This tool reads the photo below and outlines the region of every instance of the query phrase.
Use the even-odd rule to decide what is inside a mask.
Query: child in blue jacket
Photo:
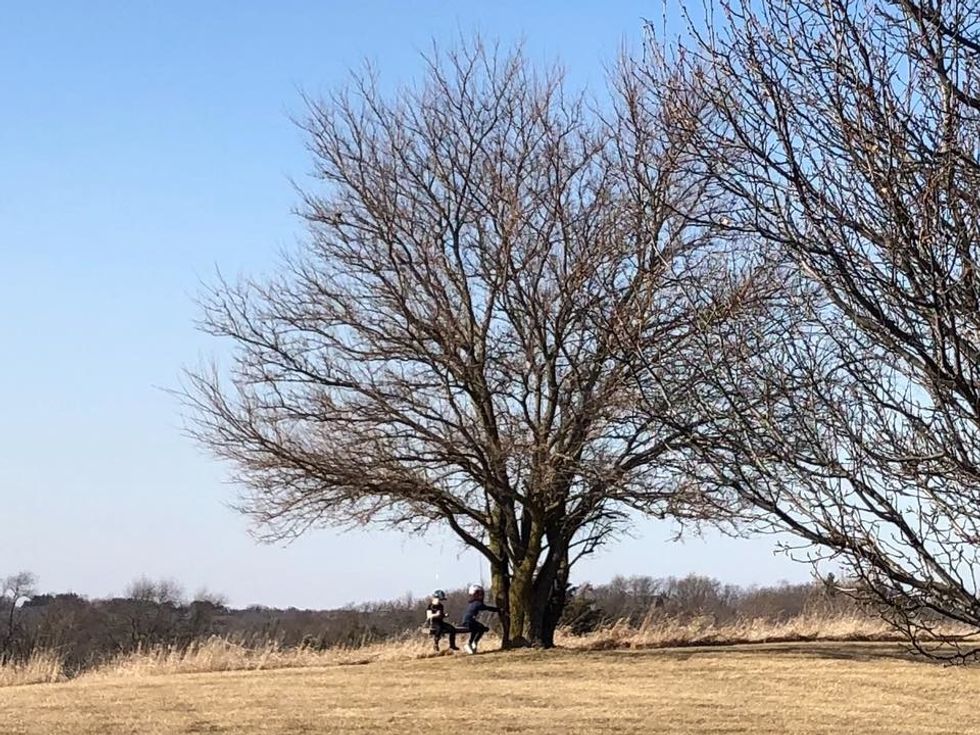
[[[485,593],[481,585],[471,585],[469,590],[470,597],[463,620],[463,625],[470,633],[469,641],[466,645],[467,651],[472,654],[476,654],[479,641],[489,628],[481,623],[478,617],[480,613],[486,611],[500,614],[500,608],[484,604]]]

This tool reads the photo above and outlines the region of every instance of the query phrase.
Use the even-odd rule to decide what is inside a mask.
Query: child
[[[463,626],[468,629],[470,636],[467,645],[467,651],[472,654],[476,653],[479,641],[489,628],[481,623],[478,618],[479,613],[484,611],[500,613],[499,608],[484,604],[484,589],[479,585],[471,585],[469,589],[470,598],[463,621]]]
[[[456,628],[445,620],[446,616],[443,603],[447,597],[446,593],[440,589],[433,593],[431,601],[426,610],[426,615],[430,634],[433,638],[433,646],[435,651],[439,651],[439,642],[443,634],[448,634],[450,650],[459,650],[455,643]]]

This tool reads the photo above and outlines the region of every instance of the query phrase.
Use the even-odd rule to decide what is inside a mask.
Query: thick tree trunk
[[[494,595],[494,605],[502,611],[500,616],[501,634],[501,648],[506,649],[515,647],[511,637],[512,623],[512,618],[510,614],[511,602],[511,588],[509,571],[505,567],[493,566],[491,572],[491,582]]]
[[[491,545],[498,557],[491,566],[494,605],[501,609],[500,619],[502,638],[501,647],[505,649],[531,646],[549,648],[554,646],[554,635],[565,606],[569,572],[568,542],[556,532],[549,534],[547,552],[541,562],[542,535],[532,540],[519,564],[505,563],[504,542],[492,539]]]
[[[550,537],[548,554],[538,573],[535,583],[533,604],[534,622],[531,638],[532,645],[544,648],[554,647],[554,635],[566,603],[569,569],[567,541],[559,537]]]
[[[533,569],[521,568],[514,571],[510,581],[510,593],[508,601],[507,615],[509,619],[510,641],[510,647],[525,647],[530,645],[534,613],[533,606],[533,594],[534,584]]]
[[[558,560],[543,563],[536,573],[520,569],[512,573],[496,568],[492,570],[494,604],[501,609],[502,649],[518,648],[531,646],[549,648],[554,646],[554,635],[565,606],[568,577],[568,566],[563,554]]]
[[[560,565],[552,585],[552,593],[548,600],[544,610],[541,632],[541,646],[547,648],[553,647],[555,634],[568,600],[568,587],[569,567],[567,559]]]

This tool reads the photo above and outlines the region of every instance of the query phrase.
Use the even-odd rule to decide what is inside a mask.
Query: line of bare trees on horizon
[[[202,301],[201,327],[235,348],[229,364],[189,371],[184,392],[194,437],[232,467],[243,492],[239,506],[271,540],[319,527],[373,524],[418,534],[440,523],[489,562],[506,645],[552,645],[574,564],[621,531],[637,513],[689,518],[740,533],[783,532],[798,538],[804,558],[856,581],[847,592],[876,607],[926,653],[958,661],[977,657],[976,645],[936,628],[937,620],[980,632],[980,108],[980,3],[976,0],[722,0],[709,27],[692,22],[684,40],[669,43],[650,34],[639,58],[624,56],[610,73],[608,99],[594,104],[568,85],[560,69],[535,67],[524,55],[475,40],[426,56],[424,80],[388,94],[370,70],[330,97],[309,100],[304,129],[318,186],[304,191],[300,211],[310,235],[271,278],[218,282]]]

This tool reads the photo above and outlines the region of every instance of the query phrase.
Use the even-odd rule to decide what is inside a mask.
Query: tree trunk
[[[494,603],[502,612],[500,616],[501,632],[501,648],[506,649],[515,647],[511,637],[512,623],[512,618],[510,614],[511,604],[511,588],[509,571],[504,567],[494,565],[491,570],[491,582],[494,595]]]
[[[569,572],[568,542],[557,533],[552,533],[548,540],[548,550],[543,562],[539,563],[541,543],[531,544],[520,564],[514,566],[500,561],[492,563],[491,568],[494,603],[501,611],[500,617],[502,637],[501,648],[506,649],[532,646],[546,648],[554,647],[554,635],[566,603]],[[503,543],[497,542],[491,544],[495,550],[503,549]]]
[[[494,603],[501,611],[502,649],[532,646],[546,648],[554,647],[554,636],[567,600],[568,567],[567,554],[563,553],[554,559],[547,559],[535,573],[522,568],[511,573],[495,566],[492,570],[492,583],[494,595]]]
[[[547,556],[535,580],[533,605],[534,621],[530,641],[535,647],[550,648],[554,646],[554,635],[564,609],[567,597],[567,585],[569,573],[568,544],[564,539],[556,536],[549,537],[549,547]]]
[[[510,647],[525,647],[531,644],[531,636],[533,616],[533,597],[534,581],[533,568],[524,567],[514,571],[510,581],[510,591],[506,613],[509,622],[510,642]]]
[[[545,606],[541,628],[541,647],[550,648],[554,646],[554,636],[568,600],[568,588],[569,566],[566,559],[560,564],[552,585],[552,592]]]

